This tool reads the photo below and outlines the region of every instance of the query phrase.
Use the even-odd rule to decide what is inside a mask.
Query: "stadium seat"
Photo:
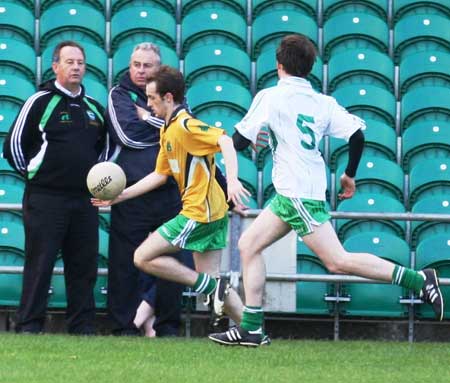
[[[408,307],[399,302],[400,298],[407,295],[408,291],[400,286],[389,284],[344,283],[342,286],[343,293],[351,297],[350,301],[343,304],[344,309],[343,314],[351,316],[394,317],[403,317],[408,315]],[[410,250],[406,241],[390,233],[375,231],[352,235],[342,244],[347,251],[357,253],[361,252],[373,254],[401,266],[409,267]]]
[[[93,98],[97,101],[105,108],[106,108],[107,104],[108,92],[106,86],[99,82],[88,77],[85,77],[82,84],[85,88],[85,94]]]
[[[377,193],[357,193],[350,199],[341,201],[337,207],[336,211],[343,212],[372,213],[378,213],[382,212],[389,213],[404,213],[405,209],[404,204],[397,199],[385,195],[381,195]],[[336,228],[339,238],[344,241],[351,236],[359,233],[363,233],[371,231],[378,231],[390,233],[404,239],[406,225],[404,221],[399,221],[378,219],[374,220],[363,218],[361,219],[340,219],[336,221]]]
[[[419,200],[425,197],[437,195],[450,195],[450,158],[440,158],[435,160],[431,159],[423,160],[415,165],[411,170],[409,176],[409,181],[410,185],[409,190],[409,201],[411,206]]]
[[[104,230],[105,232],[109,233],[110,225],[110,214],[108,213],[99,213],[98,215],[99,221],[99,225],[100,229]],[[105,254],[107,255],[107,251]]]
[[[393,3],[393,9],[394,21],[397,21],[405,15],[408,14],[438,14],[443,16],[447,15],[447,17],[450,16],[450,0],[420,0],[416,1],[406,0],[395,0]]]
[[[48,306],[50,308],[66,308],[67,304],[66,289],[64,275],[53,274],[51,280],[49,289]],[[54,267],[62,268],[64,267],[64,263],[62,258],[59,256],[55,263]]]
[[[431,14],[427,15],[419,14],[406,15],[396,22],[394,29],[394,58],[397,63],[401,62],[404,56],[423,48],[419,45],[417,48],[416,44],[423,42],[429,42],[429,48],[434,47],[435,49],[447,51],[450,49],[450,28],[448,28],[448,17],[437,14]]]
[[[41,50],[49,46],[53,46],[64,40],[74,40],[82,44],[89,43],[102,47],[104,46],[105,30],[105,16],[98,10],[85,4],[85,2],[72,4],[58,2],[54,5],[48,8],[41,14],[40,21],[40,38]]]
[[[1,184],[0,187],[0,203],[19,204],[21,204],[24,191],[23,187],[21,185],[15,184]]]
[[[193,48],[186,54],[184,62],[184,73],[187,86],[193,85],[203,81],[228,81],[249,88],[250,84],[251,60],[245,51],[231,46],[218,44],[212,44],[204,46]]]
[[[2,101],[9,101],[17,104],[21,106],[25,100],[35,92],[35,86],[29,81],[19,77],[13,75],[7,74],[2,74],[0,77],[0,96],[2,97]]]
[[[103,48],[89,43],[83,43],[82,45],[84,49],[86,57],[86,73],[85,78],[89,77],[100,82],[106,83],[107,67],[107,55]],[[52,69],[52,62],[53,58],[52,56],[55,46],[52,45],[47,47],[42,53],[42,79],[45,81],[55,77],[55,75]]]
[[[405,94],[408,90],[419,87],[432,86],[444,86],[448,87],[450,84],[450,75],[448,69],[450,66],[450,55],[448,52],[438,51],[421,51],[419,52],[411,53],[403,58],[400,64],[399,79],[400,77],[400,90],[402,95]]]
[[[23,251],[25,247],[25,238],[23,224],[12,220],[8,221],[0,220],[0,247],[8,247],[17,249]]]
[[[174,15],[164,10],[150,6],[136,6],[121,9],[112,15],[111,24],[111,46],[113,53],[121,46],[136,44],[146,41],[150,41],[159,45],[164,45],[174,49],[176,37],[176,23]]]
[[[209,82],[197,84],[189,88],[187,92],[186,97],[190,107],[195,114],[200,112],[212,106],[222,105],[233,109],[243,114],[247,112],[252,100],[252,96],[248,89],[238,85],[224,81],[216,82]]]
[[[404,174],[402,169],[398,164],[393,161],[387,160],[383,158],[368,156],[363,156],[359,165],[356,180],[357,193],[374,193],[385,196],[389,196],[403,202],[403,192]],[[347,163],[344,163],[338,167],[336,181],[336,190],[340,190],[340,176],[344,173]]]
[[[40,3],[40,11],[41,13],[55,4],[57,4],[66,3],[71,5],[80,4],[92,7],[99,11],[103,13],[105,9],[106,1],[107,0],[41,0]]]
[[[450,235],[448,234],[441,234],[428,237],[419,243],[416,250],[416,270],[418,270],[430,267],[436,269],[437,273],[440,278],[450,278],[450,263],[448,255],[450,250]],[[435,318],[434,313],[429,305],[419,305],[416,312],[419,318]],[[450,285],[442,286],[440,288],[445,302],[450,302]],[[450,318],[450,305],[446,304],[444,306],[444,319]]]
[[[208,8],[211,9],[223,9],[232,11],[241,15],[246,18],[247,1],[245,0],[188,0],[184,0],[182,3],[182,17],[186,16],[186,15],[195,10],[199,10]]]
[[[396,102],[393,93],[385,89],[374,85],[359,84],[340,86],[331,95],[336,98],[338,102],[352,113],[357,110],[365,110],[370,111],[381,119],[387,124],[392,127],[395,127]]]
[[[257,90],[259,90],[276,85],[278,78],[276,63],[275,51],[271,50],[266,50],[259,55],[256,61]],[[322,90],[323,66],[320,56],[317,56],[311,74],[306,78],[310,81],[313,88],[320,92]]]
[[[193,48],[211,44],[214,45],[220,44],[225,45],[230,45],[245,50],[246,48],[246,41],[247,27],[245,18],[241,14],[227,9],[215,8],[208,8],[204,9],[195,9],[184,17],[181,24],[182,46],[183,55]]]
[[[315,315],[328,315],[334,311],[334,303],[325,301],[326,295],[335,295],[335,290],[336,286],[334,283],[320,282],[314,282],[300,281],[296,283],[296,312],[300,314]],[[297,273],[302,274],[308,274],[325,275],[329,273],[326,268],[317,256],[305,245],[303,241],[299,239],[297,242]]]
[[[236,109],[231,108],[225,105],[218,105],[216,106],[212,106],[204,109],[200,112],[195,115],[202,121],[216,127],[221,128],[225,130],[229,136],[232,136],[235,130],[234,125],[243,119],[244,113],[236,111]]]
[[[165,10],[174,15],[176,11],[176,0],[112,0],[111,3],[112,13],[113,15],[119,11],[125,8],[134,8],[139,7],[150,8],[157,8]]]
[[[301,33],[309,38],[317,47],[318,43],[318,28],[315,20],[312,18],[300,8],[294,9],[279,10],[258,15],[254,20],[252,25],[253,57],[256,58],[265,50],[269,50],[273,53],[281,40],[286,34],[295,33]]]
[[[22,274],[6,274],[0,273],[0,306],[11,306],[15,307],[19,306],[22,289]],[[14,248],[2,246],[0,245],[0,266],[23,267],[24,263],[24,255],[22,251]]]
[[[450,222],[425,221],[411,221],[411,244],[414,249],[418,243],[428,237],[438,234],[443,234],[450,235]],[[450,214],[450,195],[440,195],[438,196],[424,197],[415,203],[411,210],[415,214]]]
[[[287,11],[301,9],[305,13],[315,19],[317,14],[317,0],[304,0],[300,1],[296,0],[253,0],[253,9],[252,13],[253,17],[257,16],[264,13],[269,13],[280,10]]]
[[[122,46],[116,50],[113,56],[113,83],[117,83],[120,79],[123,74],[129,69],[130,57],[133,51],[136,44],[129,44]],[[179,67],[179,62],[178,57],[176,53],[173,49],[168,47],[164,45],[159,45],[161,57],[161,63],[177,68]]]
[[[94,290],[94,296],[95,300],[96,308],[106,308],[107,286],[107,281],[108,279],[106,275],[98,275],[96,283]],[[108,268],[108,257],[109,235],[104,229],[99,229],[99,249],[98,268]]]
[[[366,13],[372,15],[376,16],[382,19],[386,19],[388,11],[387,9],[388,5],[386,0],[360,0],[356,1],[350,0],[323,0],[324,17],[324,21],[335,15],[342,14],[346,14],[356,12]]]
[[[384,87],[388,90],[392,92],[394,88],[394,65],[392,60],[387,54],[371,49],[356,49],[337,53],[331,56],[328,63],[328,91],[331,92],[338,86],[342,86],[348,83],[372,84],[380,87]]]
[[[324,22],[324,61],[328,61],[329,57],[340,52],[345,51],[351,48],[362,49],[368,48],[377,50],[381,52],[387,52],[389,37],[388,26],[386,21],[374,15],[365,13],[366,12],[351,12],[334,15]]]
[[[27,44],[32,47],[34,42],[34,32],[35,24],[33,8],[15,2],[7,1],[2,1],[0,5],[0,39],[11,39],[20,41]]]
[[[365,156],[372,156],[382,158],[393,161],[396,159],[397,143],[397,137],[394,129],[381,121],[370,119],[365,119],[366,125],[362,130],[365,137],[364,150],[363,152]],[[339,164],[343,164],[347,162],[348,158],[348,144],[345,140],[332,137],[330,137],[330,156],[329,165],[331,170],[335,171]]]
[[[36,55],[33,48],[27,44],[17,40],[4,38],[0,38],[0,76],[3,74],[9,74],[18,77],[22,77],[32,82],[35,82],[36,64]],[[21,60],[18,60],[19,56]]]
[[[0,100],[0,134],[8,132],[12,124],[17,116],[19,112],[20,108],[19,102],[16,101],[14,102],[6,100]],[[4,97],[3,93],[0,90],[0,96]],[[0,152],[3,150],[0,148]]]
[[[408,127],[403,134],[402,139],[402,146],[403,166],[406,172],[422,161],[427,159],[444,160],[450,158],[450,122],[440,121],[435,121],[435,123],[425,122],[417,122]]]

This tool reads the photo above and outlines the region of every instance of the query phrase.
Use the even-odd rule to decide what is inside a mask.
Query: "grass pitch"
[[[0,383],[70,383],[75,382],[92,383],[187,382],[229,383],[238,382],[279,382],[332,383],[415,382],[450,383],[450,345],[443,343],[421,343],[342,341],[313,341],[275,340],[271,346],[252,349],[219,346],[204,339],[158,339],[102,337],[79,337],[59,335],[18,335],[0,334]]]

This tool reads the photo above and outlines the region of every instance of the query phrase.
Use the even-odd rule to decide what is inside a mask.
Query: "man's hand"
[[[352,198],[356,190],[356,186],[354,178],[352,178],[348,176],[344,173],[340,178],[341,186],[341,191],[338,195],[338,199],[341,200]]]
[[[137,112],[138,115],[141,120],[147,120],[149,116],[149,112],[145,109],[136,105],[135,105]]]
[[[231,201],[234,203],[235,207],[238,206],[246,206],[243,202],[243,197],[246,201],[251,196],[250,192],[244,188],[240,181],[236,178],[232,179],[227,180],[227,192],[228,198],[227,202]]]
[[[235,205],[232,210],[235,213],[243,217],[247,217],[248,213],[248,207],[244,205]]]

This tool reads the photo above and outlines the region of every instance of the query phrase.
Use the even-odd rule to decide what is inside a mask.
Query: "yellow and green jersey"
[[[224,217],[227,212],[228,208],[224,192],[216,180],[215,176],[216,168],[213,154],[220,151],[218,143],[220,136],[224,134],[224,130],[210,126],[195,118],[181,107],[175,111],[169,124],[161,130],[160,148],[155,171],[160,174],[173,176],[179,187],[183,206],[180,214],[199,222],[212,222]]]

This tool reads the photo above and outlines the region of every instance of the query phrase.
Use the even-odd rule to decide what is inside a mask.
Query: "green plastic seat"
[[[158,45],[164,45],[174,49],[176,37],[176,24],[175,17],[167,11],[150,6],[135,6],[137,7],[123,8],[113,14],[111,21],[111,47],[114,52],[121,46],[136,44],[146,41],[150,41]]]
[[[34,26],[35,24],[33,8],[17,2],[7,1],[2,1],[0,5],[0,39],[11,39],[20,41],[32,47],[34,42]]]
[[[94,293],[95,305],[97,309],[105,309],[107,306],[107,290],[108,282],[107,284],[108,279],[107,275],[98,275],[97,278],[96,284],[94,288]],[[102,256],[99,256],[98,261],[98,268],[108,268],[108,259]]]
[[[375,213],[385,212],[386,213],[405,213],[405,206],[399,200],[389,196],[376,193],[359,193],[358,192],[350,199],[344,200],[339,203],[336,210],[340,212]],[[361,219],[338,219],[336,222],[336,228],[339,238],[343,241],[353,235],[370,231],[378,231],[390,233],[404,239],[406,226],[405,221],[398,221],[378,219],[372,220],[363,218]]]
[[[0,74],[10,74],[19,77],[23,77],[31,82],[35,82],[36,60],[36,55],[32,47],[20,41],[12,39],[0,38]],[[17,60],[19,56],[21,59]]]
[[[9,130],[12,124],[16,118],[20,110],[20,106],[18,102],[14,102],[2,99],[0,102],[0,133],[7,133]],[[2,151],[2,148],[0,148],[0,151]]]
[[[110,227],[110,214],[108,213],[100,213],[98,214],[99,220],[99,228],[109,233]]]
[[[445,16],[450,17],[450,0],[418,0],[414,1],[408,0],[396,0],[393,2],[394,8],[393,6],[394,21],[397,21],[405,15],[410,14],[439,14]]]
[[[435,121],[434,123],[426,122],[417,122],[408,127],[405,131],[402,136],[403,167],[407,172],[417,164],[426,159],[444,160],[450,158],[450,122],[440,121]]]
[[[383,0],[377,0],[373,1],[367,0],[360,0],[356,1],[352,0],[323,0],[324,20],[326,20],[333,16],[340,14],[344,14],[356,12],[361,12],[376,16],[382,19],[386,19],[388,11],[387,6],[388,6],[387,1]]]
[[[121,46],[115,52],[113,56],[113,82],[116,83],[120,80],[121,76],[129,69],[130,59],[132,53],[136,44],[129,44]],[[168,65],[177,68],[179,67],[179,60],[175,50],[164,45],[159,45],[161,58],[161,62],[166,65]]]
[[[40,3],[40,11],[41,13],[45,11],[47,9],[56,4],[65,3],[67,3],[71,5],[79,4],[88,6],[93,8],[103,13],[105,9],[106,1],[107,0],[41,0]]]
[[[429,86],[422,88],[415,88],[405,94],[401,100],[402,122],[403,129],[405,129],[420,117],[429,113],[442,113],[450,116],[450,107],[448,102],[447,102],[450,97],[450,89],[442,86]]]
[[[273,54],[280,41],[286,34],[297,33],[301,32],[317,45],[318,43],[318,37],[317,35],[318,29],[316,21],[301,9],[293,9],[291,10],[279,10],[261,14],[255,18],[252,25],[253,57],[256,58],[265,50],[269,50]]]
[[[415,51],[414,45],[423,41],[429,41],[441,46],[448,51],[450,48],[450,29],[448,26],[448,17],[437,14],[413,14],[402,17],[394,26],[394,57],[397,63],[403,61],[403,56],[406,56],[411,50]]]
[[[246,16],[247,0],[184,0],[182,3],[182,17],[184,17],[190,13],[196,10],[207,9],[224,9],[238,14],[245,17]]]
[[[450,246],[450,236],[448,233],[431,236],[426,238],[419,243],[416,250],[416,270],[419,270],[431,267],[436,269],[439,278],[450,278],[450,262],[449,258]],[[416,309],[416,313],[419,318],[434,318],[435,316],[430,305],[424,304],[418,306]],[[450,302],[450,286],[441,285],[440,288],[443,295],[444,302]],[[447,304],[444,305],[444,319],[450,318],[450,306]]]
[[[345,52],[340,52],[330,57],[328,65],[328,74],[329,84],[328,89],[331,92],[338,86],[353,78],[369,77],[371,81],[393,92],[394,72],[394,65],[392,60],[387,54],[377,51],[369,49],[357,49]]]
[[[209,125],[224,129],[230,137],[232,136],[235,131],[234,125],[243,119],[244,114],[235,110],[224,105],[216,105],[202,110],[202,111],[196,114],[197,118],[209,124]]]
[[[365,84],[355,84],[338,87],[331,95],[336,98],[339,103],[351,112],[355,110],[362,109],[370,111],[384,120],[389,126],[393,127],[395,126],[396,104],[395,98],[392,92],[378,86]]]
[[[0,204],[3,203],[8,203],[21,204],[24,191],[23,187],[21,185],[15,184],[4,184],[0,185]]]
[[[245,51],[231,46],[216,44],[193,48],[186,54],[184,62],[184,73],[187,86],[193,85],[200,81],[226,81],[235,83],[248,88],[250,84],[251,66],[250,58]]]
[[[259,90],[273,86],[278,82],[278,76],[276,66],[276,62],[275,51],[270,50],[266,50],[259,55],[256,61],[257,86],[257,90]],[[317,57],[310,74],[307,78],[310,81],[313,88],[320,92],[322,90],[323,70],[323,64],[321,59],[318,55]]]
[[[112,16],[120,10],[127,8],[143,7],[150,8],[156,8],[161,9],[167,11],[175,16],[176,8],[176,0],[111,0]]]
[[[48,46],[55,45],[64,40],[74,40],[82,44],[89,43],[102,47],[104,46],[105,30],[105,17],[100,11],[83,3],[79,3],[71,4],[59,2],[55,5],[48,8],[41,14],[40,21],[40,38],[41,48],[44,49]]]
[[[21,106],[35,91],[35,86],[28,80],[8,74],[0,74],[0,94],[2,101],[9,101]]]
[[[356,180],[357,192],[360,193],[376,193],[385,196],[389,196],[403,202],[403,192],[404,174],[402,169],[396,162],[379,157],[363,156],[358,168]],[[339,178],[344,172],[347,165],[345,162],[344,164],[340,165],[337,171],[336,184],[336,190],[340,190],[340,182]]]
[[[301,1],[295,0],[253,0],[252,5],[253,5],[253,9],[252,13],[254,17],[264,13],[270,13],[281,10],[284,11],[296,10],[300,9],[305,13],[314,18],[316,18],[317,10],[317,0],[305,0]]]
[[[351,316],[390,317],[404,317],[408,315],[408,307],[398,301],[402,297],[407,296],[408,291],[400,286],[388,284],[345,283],[342,287],[343,293],[351,297],[350,302],[343,303],[343,314]],[[390,233],[376,231],[357,234],[350,237],[344,242],[343,246],[347,251],[359,253],[361,252],[370,253],[394,263],[405,267],[409,267],[410,250],[406,241]]]
[[[363,131],[365,138],[364,150],[363,152],[365,156],[374,156],[388,160],[395,161],[397,148],[397,137],[394,129],[381,121],[370,119],[365,119],[366,125]],[[342,139],[338,139],[334,137],[330,137],[330,158],[329,165],[331,170],[335,171],[339,164],[347,163],[348,159],[348,143]]]
[[[0,306],[11,306],[15,307],[19,306],[22,289],[22,274],[0,274]],[[22,250],[4,246],[0,246],[0,265],[2,266],[23,267],[24,263],[24,255]]]
[[[15,248],[23,251],[25,247],[25,237],[23,225],[19,222],[14,221],[0,221],[0,246]]]
[[[412,86],[421,87],[432,85],[437,85],[446,86],[450,85],[450,75],[448,69],[450,66],[450,54],[442,51],[421,51],[409,54],[403,58],[400,64],[400,84],[401,94],[405,94]]]
[[[246,43],[247,27],[245,17],[233,11],[226,9],[213,9],[207,8],[205,9],[198,9],[194,10],[185,16],[181,23],[182,45],[182,52],[185,54],[192,49],[196,47],[203,46],[207,44],[222,44],[231,45],[244,50],[246,49]]]
[[[387,53],[389,38],[388,26],[386,21],[374,15],[368,14],[364,12],[347,12],[349,13],[337,14],[324,22],[324,61],[339,51],[346,50],[352,45],[359,48],[370,47],[381,52]],[[359,44],[355,42],[359,40]]]
[[[64,275],[59,275],[53,274],[51,280],[49,288],[48,307],[51,308],[67,308],[67,302],[66,289]],[[62,258],[59,256],[55,263],[54,267],[64,268],[64,263]]]
[[[0,185],[15,185],[22,188],[23,190],[25,187],[25,182],[23,177],[14,171],[5,170],[1,170],[3,171],[0,171]]]
[[[258,178],[256,164],[250,159],[239,153],[237,157],[238,159],[238,177],[241,181],[243,185],[251,194],[252,198],[257,199],[258,182]]]
[[[411,221],[411,244],[414,249],[419,242],[431,236],[438,234],[443,234],[450,235],[450,223],[430,221]],[[412,213],[417,214],[450,214],[450,196],[446,195],[435,195],[437,196],[425,197],[416,202],[411,209]]]
[[[419,200],[425,197],[437,195],[450,195],[450,158],[434,159],[429,159],[423,160],[415,165],[411,170],[409,176],[409,201],[411,206]]]
[[[107,67],[107,55],[104,49],[100,46],[89,43],[83,43],[82,45],[84,49],[86,57],[86,76],[98,79],[98,81],[106,83]],[[43,81],[50,79],[55,77],[52,67],[53,53],[55,46],[48,46],[42,53],[42,77]]]
[[[236,110],[238,112],[245,114],[251,104],[252,98],[251,94],[247,88],[231,83],[223,81],[209,81],[197,84],[189,88],[186,95],[187,100],[194,113],[199,113],[203,110],[213,106],[221,105],[229,107]]]
[[[107,104],[108,92],[106,86],[99,82],[94,79],[88,78],[90,77],[85,77],[83,80],[83,87],[84,85],[86,91],[86,95],[87,95],[93,98],[97,101],[98,101],[105,109]]]

